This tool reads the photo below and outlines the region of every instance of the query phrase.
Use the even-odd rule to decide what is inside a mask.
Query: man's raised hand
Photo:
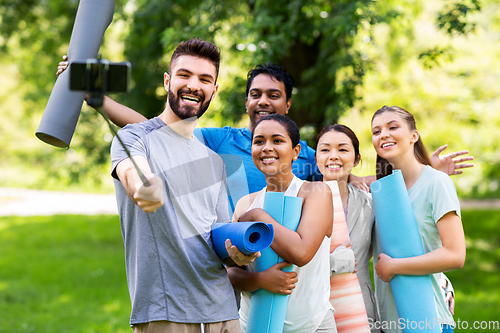
[[[457,158],[456,157],[470,153],[468,150],[463,150],[452,153],[446,155],[440,156],[440,153],[444,151],[448,147],[447,143],[437,149],[430,156],[432,167],[436,169],[444,172],[451,176],[454,175],[461,174],[463,171],[459,169],[474,167],[474,163],[463,163],[472,160],[475,158],[472,156],[468,156]]]
[[[58,65],[56,75],[58,76],[65,70],[66,70],[69,64],[70,63],[66,60],[68,59],[67,55],[65,55],[61,58],[63,58],[63,61],[58,63],[60,64]]]

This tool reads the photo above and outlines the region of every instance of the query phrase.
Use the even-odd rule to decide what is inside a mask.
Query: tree
[[[389,18],[394,13],[387,13],[385,18],[374,13],[373,1],[368,0],[350,1],[251,1],[244,3],[232,0],[217,1],[213,0],[197,1],[144,1],[139,1],[131,19],[130,31],[126,43],[125,57],[133,62],[135,87],[142,87],[127,97],[127,102],[147,116],[156,115],[163,106],[164,95],[158,94],[159,76],[168,66],[168,55],[180,41],[196,36],[210,41],[222,40],[223,55],[227,59],[239,59],[244,65],[243,74],[257,64],[272,61],[284,66],[295,78],[296,84],[290,116],[301,126],[311,125],[318,130],[327,123],[335,122],[340,114],[352,106],[357,97],[356,90],[360,85],[368,64],[362,59],[362,55],[352,48],[358,27],[362,24],[370,25]],[[230,124],[243,116],[243,108],[245,80],[241,76],[241,71],[228,73],[231,89],[221,92],[223,107],[218,110]]]
[[[162,81],[172,51],[180,41],[195,37],[214,42],[222,48],[222,63],[219,81],[223,84],[205,119],[212,117],[214,125],[233,125],[244,116],[246,73],[257,64],[272,61],[284,66],[294,77],[296,81],[290,117],[295,120],[312,143],[315,135],[324,125],[336,122],[339,117],[358,103],[365,85],[366,74],[378,70],[373,67],[376,62],[368,48],[378,46],[374,33],[378,26],[390,26],[390,38],[395,41],[404,37],[411,41],[415,18],[426,1],[320,0],[249,0],[245,2],[234,0],[134,0],[117,0],[114,24],[123,23],[124,59],[132,62],[132,89],[129,94],[116,96],[117,100],[150,117],[158,114],[163,110],[166,96]],[[22,96],[20,108],[27,118],[39,117],[45,106],[55,79],[55,66],[67,49],[78,4],[77,0],[69,1],[0,0],[0,45],[2,64],[15,63],[18,69],[18,91]],[[109,143],[102,139],[107,130],[93,110],[84,108],[72,145],[81,157],[73,160],[62,151],[33,148],[27,148],[19,155],[28,157],[30,163],[44,165],[51,173],[76,182],[92,174],[93,166],[105,164]],[[427,68],[439,67],[443,63],[453,60],[454,50],[450,45],[428,45],[421,48],[417,54],[409,52],[397,43],[388,44],[390,70],[395,73],[402,64],[413,60],[419,61]],[[468,21],[469,15],[480,10],[479,0],[453,0],[443,5],[435,18],[435,23],[451,35],[470,34],[475,26]],[[53,165],[64,165],[64,169]]]
[[[350,1],[346,0],[330,1],[281,0],[277,1],[253,0],[246,2],[231,0],[166,1],[144,0],[138,2],[130,20],[130,31],[126,40],[125,57],[133,62],[133,79],[137,88],[124,101],[148,117],[158,114],[163,108],[165,95],[159,79],[168,66],[169,55],[180,41],[196,36],[222,45],[223,56],[233,62],[238,59],[243,70],[228,73],[226,89],[222,89],[219,97],[222,101],[217,111],[225,121],[222,125],[231,124],[242,118],[245,81],[241,75],[257,64],[272,61],[284,66],[295,78],[296,84],[290,116],[301,127],[310,126],[314,135],[326,124],[335,123],[344,112],[352,108],[359,95],[365,73],[369,70],[371,62],[355,43],[359,29],[370,32],[373,27],[382,22],[397,22],[398,26],[411,28],[411,17],[406,17],[396,8],[398,4],[417,7],[421,4],[391,1],[381,2],[369,0]],[[469,12],[480,8],[476,0],[471,0],[473,4],[468,7],[458,2],[445,8],[438,18],[443,27],[451,31],[467,32],[467,23],[463,18]],[[448,50],[428,50],[422,57],[433,58],[427,62],[434,61]]]
[[[56,78],[55,72],[57,64],[67,51],[79,2],[58,0],[43,1],[27,0],[0,0],[0,57],[2,66],[16,65],[16,77],[12,78],[17,84],[12,90],[19,95],[19,103],[14,105],[1,105],[0,114],[8,114],[8,117],[2,117],[9,126],[12,133],[2,138],[2,147],[0,151],[4,157],[0,162],[8,167],[20,164],[28,165],[33,169],[24,173],[35,174],[43,170],[47,175],[39,177],[32,186],[41,187],[49,187],[54,184],[66,185],[79,184],[84,180],[98,188],[105,173],[109,158],[109,141],[102,140],[106,132],[106,126],[95,112],[84,107],[70,151],[55,149],[34,138],[36,127],[47,102]],[[124,1],[116,0],[116,17],[120,18]],[[9,119],[20,121],[9,124]]]

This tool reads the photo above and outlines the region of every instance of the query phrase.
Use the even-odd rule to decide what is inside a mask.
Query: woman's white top
[[[330,291],[330,264],[329,259],[330,241],[330,237],[325,237],[317,252],[311,261],[307,264],[301,267],[294,265],[293,269],[297,274],[298,281],[289,298],[284,327],[283,332],[286,333],[292,332],[296,333],[300,332],[309,333],[314,332],[320,325],[327,312],[334,309],[329,301]],[[240,317],[241,331],[245,333],[251,297],[251,293],[247,292],[241,292]],[[283,195],[296,197],[304,181],[295,176],[291,183]],[[265,194],[267,188],[263,188],[257,195],[254,201],[248,210],[256,208],[263,208]],[[249,264],[248,271],[254,271],[254,264]]]

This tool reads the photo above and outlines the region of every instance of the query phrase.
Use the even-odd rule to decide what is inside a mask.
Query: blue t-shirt
[[[234,128],[227,126],[223,128],[196,128],[195,134],[201,142],[214,151],[223,159],[226,169],[228,188],[229,208],[231,215],[238,200],[247,194],[257,192],[266,186],[265,176],[254,164],[251,153],[251,131],[247,128]],[[301,149],[298,159],[292,163],[292,171],[299,178],[303,180],[321,180],[322,176],[317,167],[315,160],[315,153],[314,149],[310,148],[305,141],[300,141]]]

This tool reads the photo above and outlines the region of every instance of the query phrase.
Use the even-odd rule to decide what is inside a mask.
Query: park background
[[[290,116],[300,125],[302,135],[313,147],[315,135],[325,125],[337,122],[348,125],[359,135],[363,163],[354,172],[361,175],[374,174],[375,154],[371,143],[370,118],[382,105],[398,105],[415,114],[419,131],[429,152],[447,142],[447,153],[468,148],[476,166],[453,178],[461,200],[473,200],[478,203],[500,198],[500,84],[500,4],[493,0],[310,1],[208,0],[189,1],[117,0],[114,20],[106,32],[100,54],[111,61],[127,60],[132,63],[131,93],[111,96],[149,117],[157,115],[163,110],[166,96],[162,81],[171,53],[178,42],[195,36],[214,42],[222,49],[219,93],[200,122],[201,126],[247,126],[244,105],[246,72],[257,64],[272,61],[284,66],[297,79]],[[33,217],[6,216],[0,220],[0,331],[27,332],[128,332],[129,303],[123,260],[123,246],[117,216],[56,215]],[[109,174],[109,148],[112,136],[102,118],[92,109],[84,105],[70,148],[60,149],[41,142],[34,136],[56,78],[55,72],[62,55],[66,54],[79,1],[45,0],[0,0],[0,154],[0,187],[111,194],[114,189]],[[468,251],[464,269],[448,273],[457,291],[456,319],[474,321],[500,321],[500,211],[481,210],[473,206],[462,211]]]

